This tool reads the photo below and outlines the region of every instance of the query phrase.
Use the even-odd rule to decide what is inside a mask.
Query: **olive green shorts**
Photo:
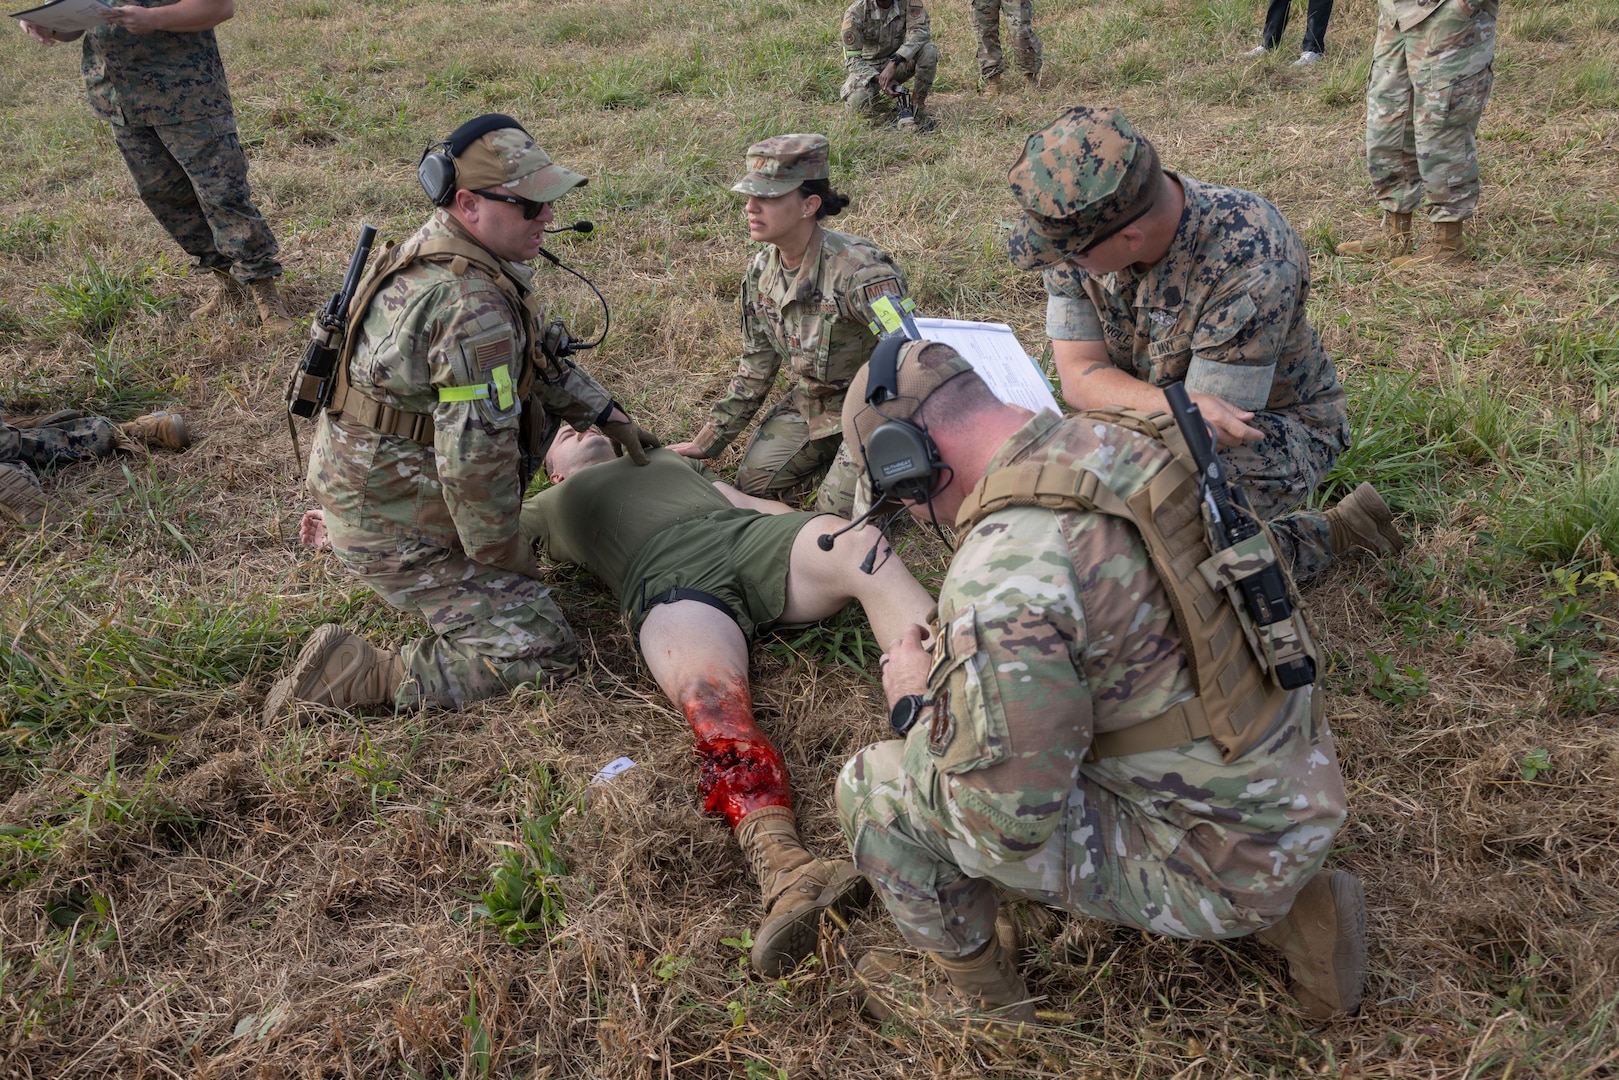
[[[727,608],[748,639],[775,625],[785,606],[790,554],[797,535],[817,514],[805,511],[771,515],[733,507],[674,525],[647,542],[626,575],[621,608],[637,632],[649,609],[667,590],[678,589],[703,594]]]

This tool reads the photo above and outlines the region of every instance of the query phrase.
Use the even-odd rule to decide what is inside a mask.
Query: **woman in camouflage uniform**
[[[888,255],[863,238],[825,229],[820,220],[839,213],[850,201],[828,184],[828,140],[822,135],[791,134],[770,138],[749,148],[745,176],[731,189],[748,196],[746,211],[750,238],[768,245],[754,259],[740,291],[743,356],[726,395],[712,407],[709,420],[692,440],[671,447],[689,458],[714,459],[737,437],[763,404],[783,363],[789,368],[790,389],[758,426],[738,465],[736,486],[749,495],[777,498],[797,494],[820,479],[816,510],[849,516],[853,503],[855,473],[841,438],[841,410],[846,387],[875,347],[883,315],[907,309],[905,276]]]

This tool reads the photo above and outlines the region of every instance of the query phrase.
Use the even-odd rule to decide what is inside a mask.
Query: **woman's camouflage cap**
[[[1008,239],[1008,255],[1013,265],[1026,270],[1042,269],[1078,253],[1144,213],[1157,193],[1162,171],[1156,151],[1116,108],[1073,107],[1046,128],[1028,137],[1022,154],[1007,176],[1012,193],[1024,212]]]
[[[455,159],[457,188],[465,190],[505,190],[519,197],[542,203],[553,202],[574,188],[587,182],[587,178],[555,163],[521,128],[507,127],[488,132],[471,143]]]
[[[746,173],[730,190],[740,193],[768,198],[778,197],[798,188],[804,181],[828,178],[829,142],[825,136],[818,134],[787,134],[766,139],[749,147],[746,157]]]

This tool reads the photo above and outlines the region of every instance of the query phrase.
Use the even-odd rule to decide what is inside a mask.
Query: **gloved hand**
[[[640,427],[631,420],[601,422],[598,426],[611,442],[616,456],[623,456],[627,452],[637,466],[647,465],[646,450],[661,447],[661,443],[653,434]]]

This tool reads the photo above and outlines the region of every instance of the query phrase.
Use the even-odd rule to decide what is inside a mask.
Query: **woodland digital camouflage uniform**
[[[920,99],[930,92],[937,74],[938,50],[931,40],[930,21],[922,0],[895,0],[885,9],[873,0],[856,0],[846,9],[841,32],[847,76],[840,94],[851,109],[864,112],[873,111],[882,97],[877,79],[889,60],[895,61],[894,84],[915,80],[910,90]]]
[[[230,94],[214,31],[135,33],[103,23],[85,32],[81,67],[94,113],[112,124],[114,135],[144,203],[174,240],[203,267],[230,273],[243,282],[280,275],[277,241],[252,199],[247,180],[247,162],[238,138]],[[173,0],[122,0],[141,7],[163,7]]]
[[[785,269],[778,249],[771,245],[756,255],[740,290],[743,355],[726,395],[712,407],[710,420],[693,440],[704,457],[714,457],[746,427],[769,393],[784,360],[792,380],[788,392],[761,423],[747,447],[737,473],[737,488],[756,496],[779,496],[807,486],[823,473],[816,509],[849,516],[858,475],[842,443],[841,421],[844,392],[877,343],[869,325],[875,318],[870,305],[884,295],[902,301],[908,289],[904,274],[887,254],[863,238],[818,227],[796,272]]]
[[[1009,39],[1017,70],[1031,78],[1037,76],[1042,68],[1043,56],[1042,44],[1032,25],[1032,0],[970,0],[978,42],[977,55],[981,78],[988,80],[1006,71],[1000,34],[1002,15],[1012,28]]]
[[[27,467],[36,471],[104,457],[123,446],[116,426],[101,416],[88,416],[69,411],[43,418],[38,424],[18,428],[0,419],[0,464]]]
[[[1221,449],[1221,459],[1246,490],[1259,517],[1268,518],[1281,556],[1301,583],[1319,574],[1332,560],[1325,513],[1296,509],[1323,480],[1350,440],[1344,392],[1331,359],[1308,320],[1309,262],[1301,241],[1278,209],[1258,195],[1178,176],[1185,193],[1185,210],[1168,254],[1141,273],[1132,267],[1094,278],[1065,260],[1044,270],[1048,298],[1047,335],[1055,340],[1103,340],[1114,366],[1155,387],[1184,379],[1188,391],[1212,394],[1256,415],[1248,423],[1266,434],[1264,440]]]
[[[1224,938],[1248,934],[1278,920],[1322,863],[1347,810],[1331,734],[1311,709],[1311,690],[1294,691],[1273,734],[1228,765],[1208,738],[1178,747],[1087,761],[1093,733],[1129,729],[1193,695],[1194,688],[1168,599],[1133,525],[1096,513],[1017,507],[987,515],[962,538],[940,592],[933,665],[920,718],[905,740],[882,741],[857,753],[840,774],[836,800],[856,864],[876,885],[905,937],[915,948],[962,957],[989,940],[994,928],[997,886],[1078,913],[1181,938]],[[1047,412],[1033,417],[996,452],[987,472],[1022,462],[1092,471],[1121,495],[1135,489],[1168,462],[1162,445],[1121,427]]]
[[[1381,207],[1388,212],[1411,213],[1425,202],[1429,218],[1434,222],[1464,220],[1473,215],[1479,195],[1479,170],[1475,132],[1492,88],[1498,0],[1379,0],[1379,17],[1367,94],[1367,157],[1374,192]]]
[[[334,554],[394,606],[423,616],[435,633],[402,648],[407,675],[396,704],[458,706],[520,685],[570,675],[577,665],[577,642],[537,575],[534,557],[518,532],[524,484],[517,436],[524,402],[514,394],[505,409],[497,398],[441,402],[439,387],[487,385],[496,361],[515,365],[530,354],[520,316],[497,284],[472,265],[458,275],[449,263],[418,261],[397,272],[369,306],[349,372],[353,390],[395,409],[433,415],[432,447],[323,414],[311,453],[307,483],[324,510]],[[565,377],[549,383],[536,379],[535,391],[545,412],[585,431],[606,408],[610,396],[585,373],[569,366]],[[448,237],[475,242],[441,210],[415,236],[423,240]],[[527,295],[533,270],[504,262],[507,275]]]

